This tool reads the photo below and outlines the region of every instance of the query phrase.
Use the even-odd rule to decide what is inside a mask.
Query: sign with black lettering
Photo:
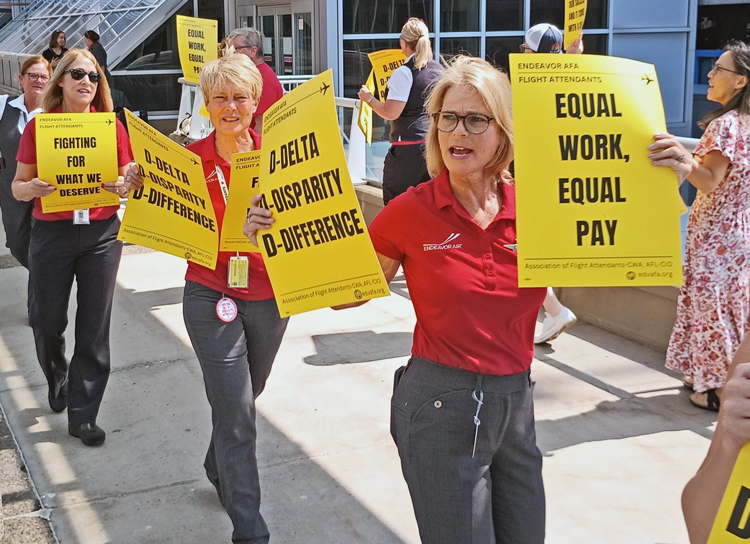
[[[215,269],[218,252],[219,236],[214,210],[208,191],[200,157],[177,144],[138,118],[129,111],[125,109],[133,153],[145,185],[130,195],[118,237],[122,240],[171,254],[210,268]]]
[[[193,83],[199,83],[200,73],[204,64],[218,57],[218,21],[198,18],[176,15],[178,49],[181,67],[186,80]]]
[[[707,544],[747,544],[750,540],[750,445],[746,444],[741,450],[736,461],[711,531]]]
[[[102,183],[118,181],[118,163],[115,114],[111,113],[69,113],[65,114],[41,114],[36,117],[37,178],[57,187],[53,193],[41,198],[43,213],[50,213],[109,206],[119,206],[119,196],[103,189]]]
[[[537,55],[511,55],[511,75],[514,113],[519,282],[520,287],[567,286],[588,286],[679,285],[682,281],[679,216],[682,206],[675,173],[671,169],[652,166],[647,156],[654,134],[667,131],[659,87],[653,65],[621,58],[597,56]]]
[[[264,114],[260,183],[265,205],[273,212],[275,220],[272,229],[260,231],[257,236],[281,315],[286,316],[311,310],[389,295],[389,291],[372,245],[349,174],[340,135],[332,87],[332,71],[328,70],[287,94]]]

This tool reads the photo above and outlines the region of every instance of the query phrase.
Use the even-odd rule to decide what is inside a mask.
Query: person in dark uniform
[[[94,56],[104,72],[110,88],[112,88],[112,78],[107,66],[108,62],[106,50],[100,42],[100,37],[98,33],[92,30],[87,30],[84,34],[84,41],[89,50]]]
[[[50,79],[50,65],[42,56],[36,55],[25,60],[21,67],[19,78],[22,94],[18,96],[0,95],[0,207],[6,238],[6,246],[21,265],[28,269],[29,263],[28,255],[31,229],[31,220],[34,202],[20,202],[13,195],[11,186],[16,170],[16,157],[23,132],[27,124],[41,109],[42,96]]]
[[[411,187],[430,180],[423,152],[429,121],[424,108],[424,102],[434,82],[443,70],[439,62],[434,60],[429,37],[429,31],[424,21],[416,18],[410,18],[403,27],[399,41],[401,49],[407,57],[407,61],[393,73],[388,83],[385,103],[378,102],[364,85],[358,93],[359,98],[369,104],[375,113],[392,122],[390,135],[391,147],[385,159],[383,174],[383,198],[385,204]]]
[[[49,62],[52,69],[54,69],[61,58],[69,50],[65,48],[66,38],[66,34],[60,29],[53,31],[50,38],[49,47],[42,52],[42,56]]]

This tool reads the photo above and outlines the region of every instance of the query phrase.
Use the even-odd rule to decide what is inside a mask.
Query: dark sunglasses
[[[86,76],[88,76],[90,82],[96,84],[101,80],[102,75],[97,72],[92,72],[88,73],[81,69],[69,69],[63,71],[63,75],[69,73],[74,80],[78,81],[82,80]]]

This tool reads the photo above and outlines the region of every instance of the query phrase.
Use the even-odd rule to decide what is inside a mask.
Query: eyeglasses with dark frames
[[[25,73],[27,74],[23,74],[33,81],[37,81],[46,82],[50,80],[50,77],[46,75],[42,74],[34,73]]]
[[[96,84],[100,82],[102,75],[97,72],[90,72],[88,73],[81,69],[69,69],[63,71],[63,74],[70,74],[73,79],[77,81],[81,80],[86,76],[88,76],[90,82]]]
[[[438,130],[445,133],[449,133],[454,131],[458,125],[459,121],[462,122],[467,132],[474,135],[478,135],[486,132],[489,127],[490,123],[495,118],[479,113],[470,113],[462,116],[452,112],[441,112],[433,113],[433,118],[436,124]]]
[[[719,63],[714,63],[711,68],[710,72],[715,72],[724,71],[733,73],[739,75],[743,75],[743,74],[737,71],[726,68],[718,64]]]

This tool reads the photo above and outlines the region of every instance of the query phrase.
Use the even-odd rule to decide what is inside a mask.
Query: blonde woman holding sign
[[[397,69],[389,79],[386,94],[386,100],[383,104],[375,98],[366,86],[362,86],[358,94],[359,98],[369,104],[375,112],[383,118],[392,121],[390,137],[391,147],[385,159],[383,173],[383,198],[386,205],[394,198],[408,189],[430,179],[423,154],[426,133],[429,123],[424,106],[424,101],[432,85],[443,69],[441,65],[433,59],[433,54],[429,38],[429,31],[423,20],[412,18],[403,26],[399,40],[400,47],[407,58],[406,63]]]
[[[188,263],[183,301],[185,324],[203,373],[207,397],[211,406],[213,429],[204,465],[208,479],[216,488],[219,498],[233,523],[232,542],[262,544],[269,542],[269,530],[260,512],[260,486],[255,450],[257,437],[255,399],[263,390],[288,322],[280,317],[269,278],[260,253],[241,253],[219,252],[216,268],[212,270],[192,262]],[[251,58],[234,52],[205,64],[200,75],[200,88],[215,132],[186,148],[201,157],[208,190],[218,225],[222,225],[230,186],[232,154],[260,149],[260,135],[249,128],[261,96],[263,81]],[[230,288],[228,283],[244,276],[244,285]],[[240,179],[233,183],[252,182]]]
[[[391,407],[391,424],[423,544],[543,544],[545,532],[545,502],[542,478],[542,457],[536,443],[530,368],[534,352],[533,340],[536,317],[545,295],[544,288],[519,289],[516,251],[515,189],[507,169],[513,157],[513,130],[510,84],[506,76],[481,59],[458,55],[439,78],[426,104],[432,120],[427,133],[427,166],[435,178],[396,198],[378,214],[368,229],[386,280],[390,282],[402,265],[417,318],[411,358],[406,368],[398,369]],[[244,233],[251,239],[273,223],[272,211],[257,207],[261,197],[255,196]]]
[[[14,196],[21,201],[35,201],[29,253],[30,288],[34,295],[30,312],[38,359],[48,382],[48,401],[52,410],[58,413],[68,409],[69,434],[82,440],[86,446],[101,445],[107,434],[95,423],[110,372],[110,321],[115,283],[122,247],[117,238],[120,223],[117,214],[118,206],[53,213],[43,213],[40,199],[56,191],[55,187],[37,178],[36,118],[26,126],[17,155],[18,165],[12,187]],[[66,113],[109,112],[113,110],[108,86],[102,70],[91,53],[80,48],[66,53],[59,62],[43,98],[42,105],[45,113]],[[74,277],[78,283],[74,354],[69,363],[66,357],[64,333],[68,323],[67,310]],[[118,120],[116,130],[119,173],[124,176],[132,159],[129,140],[124,127]],[[139,184],[121,180],[103,183],[104,189],[123,197]]]

